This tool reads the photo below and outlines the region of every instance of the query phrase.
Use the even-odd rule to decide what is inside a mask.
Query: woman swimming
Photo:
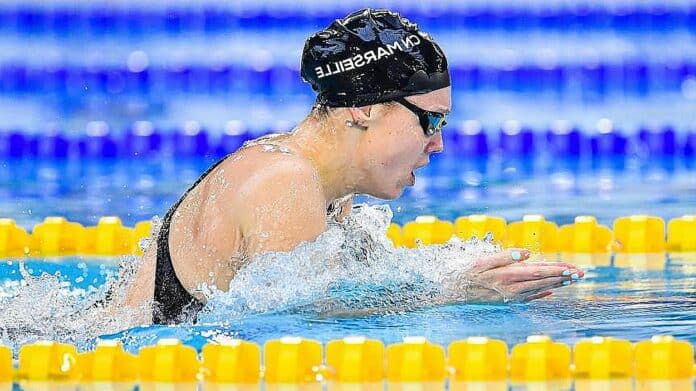
[[[162,324],[194,320],[207,298],[197,289],[203,284],[224,290],[240,268],[264,253],[290,251],[302,242],[315,240],[326,228],[327,211],[340,220],[350,213],[352,194],[366,194],[383,199],[395,199],[416,180],[414,172],[428,163],[430,154],[443,151],[442,127],[451,108],[450,78],[446,58],[440,47],[414,24],[393,11],[364,9],[337,21],[305,41],[300,73],[317,94],[316,103],[307,117],[290,133],[263,137],[248,143],[207,170],[166,214],[154,244],[146,251],[141,265],[126,295],[126,304],[133,307],[152,302],[152,322]],[[513,249],[475,261],[468,274],[467,300],[478,302],[499,302],[505,298],[519,301],[537,299],[551,294],[551,290],[583,276],[583,272],[566,263],[522,263],[530,256],[526,250]]]

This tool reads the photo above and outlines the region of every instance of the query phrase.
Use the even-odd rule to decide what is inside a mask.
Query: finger
[[[546,278],[537,280],[518,282],[520,283],[513,284],[511,288],[516,292],[521,295],[530,294],[534,294],[539,291],[552,289],[560,287],[564,285],[569,285],[573,282],[567,277],[550,277]]]
[[[528,250],[515,248],[512,248],[493,255],[477,260],[475,267],[476,267],[484,271],[504,266],[523,261],[529,258],[530,254]]]
[[[518,282],[525,281],[537,280],[552,277],[565,277],[572,280],[577,280],[583,277],[584,275],[581,270],[556,266],[543,266],[533,265],[535,266],[530,266],[521,270],[516,270],[513,277],[509,280]]]
[[[549,290],[545,291],[528,296],[523,300],[526,302],[543,298],[549,296],[553,294],[553,292]]]
[[[559,266],[567,268],[578,268],[574,265],[569,263],[556,261],[529,261],[520,263],[519,262],[519,266]]]
[[[518,266],[524,268],[543,266],[550,266],[563,267],[569,270],[569,275],[576,274],[581,278],[585,276],[584,270],[579,268],[575,265],[563,262],[522,262],[513,266]]]

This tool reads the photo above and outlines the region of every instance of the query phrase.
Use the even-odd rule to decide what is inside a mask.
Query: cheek
[[[422,140],[423,136],[419,128],[420,134],[410,126],[405,127],[396,127],[390,130],[384,129],[380,129],[381,133],[379,137],[370,143],[371,155],[370,173],[372,185],[382,188],[391,192],[394,187],[401,188],[402,184],[407,178],[414,164],[421,158],[425,145]]]
[[[410,175],[410,171],[421,155],[422,146],[416,143],[408,142],[403,139],[395,145],[383,150],[379,158],[377,159],[378,163],[373,171],[374,179],[377,183],[390,188],[394,187],[401,188],[404,181],[406,181]]]
[[[378,159],[380,167],[384,169],[396,169],[401,168],[413,161],[414,149],[412,146],[406,145],[402,143],[392,145],[381,150]]]
[[[389,160],[394,163],[405,162],[412,163],[419,158],[425,147],[422,138],[422,133],[417,133],[414,128],[414,127],[410,126],[405,128],[396,130],[390,134],[389,151]]]

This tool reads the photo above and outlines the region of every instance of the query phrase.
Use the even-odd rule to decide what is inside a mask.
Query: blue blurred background
[[[307,36],[362,6],[392,8],[418,24],[438,41],[448,56],[453,83],[453,112],[444,131],[445,151],[417,174],[417,184],[389,204],[399,225],[427,213],[449,220],[472,213],[495,215],[513,221],[534,212],[560,225],[571,223],[576,215],[593,215],[605,226],[621,215],[650,214],[667,219],[696,212],[696,0],[447,0],[377,0],[373,1],[261,0],[125,0],[25,1],[4,0],[0,2],[0,217],[9,217],[28,230],[48,216],[57,215],[93,227],[102,215],[120,216],[125,226],[163,214],[209,165],[249,139],[270,132],[289,130],[308,113],[315,95],[299,76],[300,53]],[[361,317],[328,317],[302,313],[273,313],[228,320],[226,311],[215,313],[226,321],[211,325],[134,328],[117,336],[131,352],[162,337],[177,337],[198,348],[216,335],[231,335],[259,342],[284,335],[304,335],[324,341],[358,333],[393,343],[408,335],[423,335],[440,344],[470,335],[486,335],[518,344],[529,334],[543,333],[568,344],[595,334],[638,340],[657,334],[670,334],[694,343],[694,271],[671,259],[660,271],[607,267],[588,270],[587,280],[558,292],[549,299],[522,306],[439,306],[416,311]],[[17,261],[0,262],[0,296],[10,297],[2,312],[13,338],[35,339],[34,335],[73,342],[99,325],[62,320],[66,309],[49,280],[24,286]],[[30,274],[61,272],[59,286],[91,290],[117,269],[113,260],[61,259],[26,263]],[[357,202],[385,203],[360,196]]]
[[[526,213],[542,213],[562,224],[583,213],[596,214],[605,225],[620,214],[653,213],[669,219],[695,207],[694,163],[696,151],[696,2],[687,0],[555,1],[381,1],[323,2],[312,0],[196,1],[36,1],[5,1],[0,4],[0,213],[27,227],[54,213],[92,225],[101,214],[119,214],[127,224],[161,214],[212,161],[238,148],[244,140],[273,131],[289,131],[313,104],[314,92],[299,77],[300,52],[307,37],[330,22],[364,6],[395,9],[433,35],[448,55],[453,82],[453,114],[445,133],[446,153],[421,174],[419,185],[393,204],[398,223],[427,212],[447,218],[479,211],[515,219]]]

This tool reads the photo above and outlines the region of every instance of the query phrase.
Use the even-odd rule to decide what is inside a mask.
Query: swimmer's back
[[[312,166],[301,158],[268,145],[257,145],[240,150],[228,158],[202,183],[194,195],[187,197],[174,215],[170,237],[171,254],[176,268],[182,270],[180,281],[188,288],[197,286],[202,281],[211,281],[210,273],[215,274],[211,282],[220,288],[226,288],[238,268],[251,256],[263,251],[290,250],[297,244],[293,242],[298,232],[306,232],[302,239],[311,240],[324,229],[324,216],[322,212],[326,209],[316,174]],[[188,260],[203,260],[208,267],[203,268]],[[277,233],[270,238],[268,232]]]
[[[268,251],[289,251],[300,242],[315,239],[325,228],[325,201],[316,171],[310,163],[274,143],[262,143],[243,148],[229,156],[186,195],[172,216],[169,237],[170,256],[177,277],[185,289],[202,302],[206,299],[195,289],[203,283],[225,290],[238,269],[257,254]],[[131,306],[153,299],[156,250],[154,244],[146,253],[127,300]]]

